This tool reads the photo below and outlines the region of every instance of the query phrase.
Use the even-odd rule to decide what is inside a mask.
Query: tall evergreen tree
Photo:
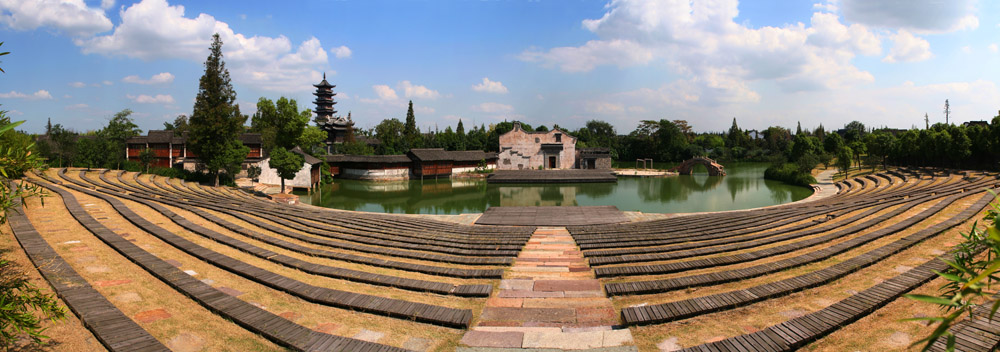
[[[217,32],[213,37],[209,55],[205,62],[205,74],[200,78],[198,91],[192,114],[189,120],[190,132],[188,141],[189,147],[215,177],[215,186],[219,185],[219,171],[224,170],[232,175],[236,173],[250,150],[243,145],[240,138],[247,116],[241,114],[236,99],[236,92],[232,86],[230,76],[223,60],[222,42]]]
[[[405,147],[410,149],[415,148],[419,148],[420,133],[416,125],[412,99],[409,104],[404,126],[403,133],[405,143]]]

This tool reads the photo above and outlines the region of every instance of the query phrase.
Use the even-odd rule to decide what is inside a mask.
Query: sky
[[[312,92],[324,75],[335,86],[338,114],[350,113],[358,128],[372,128],[385,118],[405,119],[407,101],[413,101],[417,123],[424,131],[454,126],[460,118],[467,128],[511,120],[575,129],[594,119],[612,123],[620,134],[628,134],[643,120],[686,120],[698,132],[727,130],[735,117],[743,129],[763,129],[769,126],[838,128],[855,119],[871,127],[922,128],[926,113],[931,123],[944,122],[944,102],[950,101],[951,123],[990,119],[1000,111],[1000,1],[951,0],[835,0],[791,1],[683,0],[635,1],[542,0],[336,1],[0,0],[0,51],[11,51],[0,59],[0,107],[14,120],[28,120],[21,128],[31,133],[43,133],[47,119],[77,131],[100,129],[115,112],[128,108],[142,130],[159,129],[178,115],[191,113],[213,32],[221,35],[225,60],[243,113],[252,115],[259,97],[297,99],[300,109],[314,108]]]

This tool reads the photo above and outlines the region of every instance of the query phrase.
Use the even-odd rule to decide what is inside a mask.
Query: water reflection
[[[625,211],[662,212],[689,212],[743,209],[784,203],[801,199],[811,194],[811,190],[762,179],[762,174],[767,165],[755,164],[727,165],[728,176],[718,177],[701,174],[663,178],[620,178],[617,183],[586,184],[557,184],[491,185],[480,179],[431,180],[392,182],[376,182],[349,180],[339,180],[310,195],[300,195],[303,202],[339,209],[378,212],[401,213],[457,214],[482,212],[490,206],[569,206],[614,205]]]

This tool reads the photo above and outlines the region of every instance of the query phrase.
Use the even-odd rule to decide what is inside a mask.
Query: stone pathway
[[[556,349],[574,350],[616,347],[632,343],[632,337],[629,329],[612,329],[612,326],[620,324],[619,317],[610,300],[604,293],[601,285],[568,232],[562,226],[537,229],[501,282],[500,291],[488,300],[477,324],[466,333],[461,341],[463,345],[471,347],[470,351],[488,348]],[[625,346],[620,350],[634,350],[634,346]]]

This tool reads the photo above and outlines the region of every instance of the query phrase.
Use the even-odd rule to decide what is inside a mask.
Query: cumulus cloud
[[[82,88],[86,86],[86,84],[82,82],[76,81],[78,82],[72,82],[68,84],[70,86],[76,88]]]
[[[919,33],[940,33],[966,29],[976,29],[980,23],[975,13],[975,0],[953,0],[949,1],[927,0],[895,1],[841,0],[840,6],[846,20],[875,27],[894,29],[902,29]]]
[[[475,111],[487,113],[508,113],[514,111],[514,109],[511,105],[494,102],[486,102],[474,106],[471,108]]]
[[[115,6],[115,0],[101,0],[101,8],[105,10],[108,10]]]
[[[352,53],[351,49],[346,46],[341,46],[334,48],[330,49],[331,52],[334,53],[335,57],[339,59],[343,58],[347,58],[351,57]]]
[[[27,94],[15,91],[11,91],[7,93],[0,93],[0,98],[13,99],[38,100],[54,99],[49,92],[45,90],[39,90],[31,94]]]
[[[504,94],[508,93],[508,89],[501,82],[497,81],[492,81],[488,78],[484,77],[481,84],[474,85],[472,88],[474,91],[481,92],[495,93],[500,94]]]
[[[430,89],[424,86],[420,85],[415,85],[408,81],[404,80],[397,85],[397,89],[402,90],[406,98],[435,99],[439,98],[440,94],[438,91]]]
[[[86,37],[112,29],[112,23],[105,15],[104,10],[88,7],[83,0],[33,0],[29,1],[15,0],[0,0],[0,22],[15,30],[32,30],[42,27],[50,27],[74,37]]]
[[[128,94],[130,95],[126,95],[127,98],[136,102],[136,103],[151,104],[169,104],[174,103],[174,98],[170,95],[156,94],[158,95],[152,96],[143,94],[136,96]]]
[[[988,47],[989,50],[994,53],[997,53],[1000,49],[996,43],[992,44],[991,43]]]
[[[858,69],[850,62],[859,55],[879,55],[882,47],[878,36],[862,24],[844,25],[834,13],[820,11],[813,14],[808,25],[799,23],[778,27],[751,28],[733,21],[738,14],[736,0],[702,1],[664,1],[612,0],[602,18],[582,20],[582,26],[599,37],[578,46],[552,48],[547,50],[529,49],[519,55],[520,60],[539,63],[544,67],[556,67],[566,72],[585,72],[604,65],[627,67],[662,63],[680,78],[667,88],[669,95],[692,96],[698,98],[680,100],[705,104],[721,104],[759,101],[760,97],[753,87],[753,82],[765,80],[773,82],[781,89],[791,92],[833,89],[871,82],[875,79],[870,73]],[[676,88],[688,90],[683,94],[675,93]]]
[[[379,99],[384,100],[397,100],[398,96],[396,92],[392,88],[387,85],[373,85],[373,91],[375,92]]]
[[[586,111],[591,113],[600,114],[619,114],[625,112],[625,107],[620,104],[608,102],[601,102],[589,101],[586,105]]]
[[[901,30],[892,37],[894,44],[888,55],[882,61],[891,63],[900,62],[915,62],[929,59],[934,56],[931,51],[929,42],[921,38],[915,36],[905,30]]]
[[[295,48],[287,37],[248,36],[235,32],[227,23],[216,20],[213,16],[202,13],[193,18],[185,17],[184,7],[180,5],[171,6],[166,0],[144,0],[120,11],[121,22],[111,34],[87,38],[79,38],[74,41],[87,54],[98,54],[110,56],[123,56],[147,60],[176,58],[202,63],[207,56],[212,34],[219,33],[223,43],[223,52],[234,82],[270,91],[307,91],[312,89],[311,85],[321,79],[321,70],[329,63],[327,53],[317,38],[309,38]]]
[[[122,80],[123,82],[130,83],[147,85],[158,84],[167,84],[173,82],[174,78],[174,75],[168,72],[164,72],[154,75],[149,79],[143,79],[136,75],[125,76]]]

